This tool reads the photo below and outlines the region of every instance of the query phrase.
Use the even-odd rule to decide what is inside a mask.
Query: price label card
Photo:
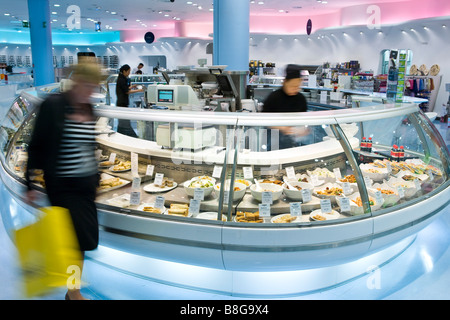
[[[147,166],[146,175],[151,177],[152,175],[153,177],[153,174],[155,166],[153,165],[149,165]]]
[[[214,166],[214,168],[213,172],[212,177],[216,178],[220,178],[221,176],[222,170],[222,166]]]
[[[341,179],[342,177],[341,172],[339,168],[334,168],[333,171],[335,175],[336,180]]]
[[[429,177],[431,182],[432,181],[434,180],[434,176],[431,170],[427,170],[427,174]]]
[[[312,200],[312,196],[310,190],[308,189],[302,189],[301,191],[303,202],[303,203],[310,202]]]
[[[319,184],[319,179],[317,175],[311,175],[310,178],[311,178],[311,182],[313,185],[314,186],[320,185]]]
[[[388,173],[391,174],[392,172],[392,167],[390,162],[387,162],[386,165]]]
[[[196,214],[198,214],[200,210],[200,200],[195,199],[191,199],[190,202],[189,209],[189,213]]]
[[[228,203],[229,199],[229,196],[230,192],[226,190],[224,192],[224,203]]]
[[[114,164],[116,157],[116,153],[111,153],[109,159],[109,163],[110,161],[113,165]]]
[[[155,207],[158,208],[162,209],[164,206],[165,202],[165,198],[162,196],[157,196],[155,202]]]
[[[202,188],[195,188],[194,191],[194,199],[197,200],[204,200],[204,189]]]
[[[247,179],[252,179],[253,177],[252,167],[243,167],[244,178]]]
[[[293,166],[285,168],[288,181],[289,180],[295,180],[296,178],[295,174],[295,170]]]
[[[371,177],[365,176],[364,175],[364,180],[366,187],[366,188],[370,188],[372,186],[372,182],[370,178]]]
[[[131,192],[130,199],[130,204],[133,205],[139,205],[140,203],[140,199],[141,193],[139,192]]]
[[[266,192],[262,192],[262,203],[265,204],[272,204],[273,202],[273,193],[269,191],[264,191]]]
[[[156,173],[155,175],[154,184],[157,185],[162,185],[163,182],[164,174],[160,173]]]
[[[290,212],[291,216],[300,216],[302,215],[302,211],[301,204],[300,202],[292,202],[294,203],[290,203]]]
[[[270,204],[265,204],[261,203],[263,204],[259,204],[259,213],[260,217],[270,217]]]
[[[352,189],[350,183],[348,182],[344,182],[343,185],[343,191],[345,195],[350,195],[352,193]]]
[[[348,197],[342,197],[341,199],[340,197],[340,202],[341,212],[351,212],[350,201]]]
[[[416,190],[420,190],[421,188],[421,184],[419,179],[415,179],[414,182]]]
[[[134,177],[132,181],[132,189],[134,189],[139,190],[141,185],[141,178],[139,177]]]
[[[320,205],[322,213],[330,213],[332,212],[332,208],[330,199],[321,199],[320,201]]]
[[[377,190],[375,193],[375,199],[377,204],[382,203],[383,203],[383,199],[382,194],[380,190]]]
[[[132,176],[138,176],[138,154],[133,152],[131,152],[131,170]]]
[[[398,186],[397,190],[400,198],[404,198],[405,194],[404,195],[404,190],[402,186]]]

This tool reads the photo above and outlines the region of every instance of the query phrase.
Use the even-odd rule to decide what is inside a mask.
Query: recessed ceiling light
[[[10,16],[10,14],[8,13],[3,14],[6,16]]]
[[[58,4],[54,4],[54,7],[60,7],[60,5]]]
[[[118,13],[114,11],[111,12],[112,15],[116,15]]]

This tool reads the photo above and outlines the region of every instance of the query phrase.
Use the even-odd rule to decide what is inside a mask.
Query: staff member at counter
[[[143,92],[143,89],[135,89],[135,86],[131,86],[131,82],[129,76],[131,72],[131,67],[126,64],[120,68],[118,77],[116,85],[116,91],[117,99],[116,106],[121,107],[129,107],[129,95],[135,93],[139,92]],[[133,137],[138,138],[134,130],[131,126],[130,120],[122,119],[118,119],[118,125],[117,132]]]
[[[298,65],[290,64],[286,67],[286,73],[282,88],[279,89],[271,93],[266,99],[263,106],[262,112],[307,112],[307,103],[306,99],[300,91],[303,80],[301,74],[301,70]],[[272,127],[271,129],[279,130],[279,149],[283,149],[295,147],[297,144],[294,139],[298,135],[302,136],[309,132],[306,130],[295,127]],[[275,143],[271,139],[271,132],[268,135],[268,150],[277,150]]]

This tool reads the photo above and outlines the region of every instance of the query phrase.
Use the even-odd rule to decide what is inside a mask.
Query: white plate
[[[217,221],[218,212],[202,212],[195,216],[195,218],[202,219],[210,220],[214,220]],[[222,214],[222,221],[226,221],[226,216]]]
[[[111,172],[118,173],[126,172],[131,170],[131,166],[129,169],[121,170],[113,170],[114,166],[111,166],[109,169]]]
[[[145,212],[147,212],[143,210],[143,208],[148,206],[149,207],[154,207],[154,203],[144,203],[140,205],[137,209],[138,210]],[[162,208],[161,209],[161,214],[166,214],[167,210],[167,209],[168,208],[164,207]]]
[[[130,194],[122,194],[122,195],[106,200],[106,201],[109,205],[124,208],[126,208],[130,206]]]
[[[149,185],[144,186],[143,190],[149,193],[155,193],[166,192],[171,190],[177,187],[177,183],[175,182],[173,182],[173,186],[171,187],[166,187],[162,188],[158,186],[157,186],[153,183],[147,184]]]
[[[313,211],[310,213],[310,217],[312,220],[319,221],[323,221],[321,220],[317,220],[313,217],[317,215],[317,214],[325,218],[325,220],[333,220],[338,219],[340,215],[339,212],[338,212],[334,210],[333,209],[331,213],[322,213],[322,209],[318,209]]]
[[[272,223],[287,223],[285,222],[276,222],[274,221],[285,216],[291,216],[291,214],[289,213],[287,214],[282,214],[272,217],[270,221]],[[298,222],[301,222],[301,216],[297,216],[299,217],[295,217],[297,218],[290,223]]]
[[[105,189],[97,189],[97,193],[99,194],[111,191],[117,189],[121,188],[131,183],[130,181],[122,179],[119,179],[120,183],[121,182],[123,183],[120,185]],[[101,180],[106,180],[111,178],[115,178],[116,177],[103,173],[101,175]]]

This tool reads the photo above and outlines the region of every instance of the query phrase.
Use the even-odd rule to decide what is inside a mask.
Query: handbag
[[[82,258],[77,239],[70,214],[67,209],[59,207],[47,207],[38,209],[38,220],[34,223],[24,227],[15,231],[15,238],[19,261],[22,273],[25,297],[32,297],[45,295],[60,287],[67,286],[73,286],[74,282],[79,283],[80,279],[74,279],[74,270],[76,276],[81,274],[81,268]]]

